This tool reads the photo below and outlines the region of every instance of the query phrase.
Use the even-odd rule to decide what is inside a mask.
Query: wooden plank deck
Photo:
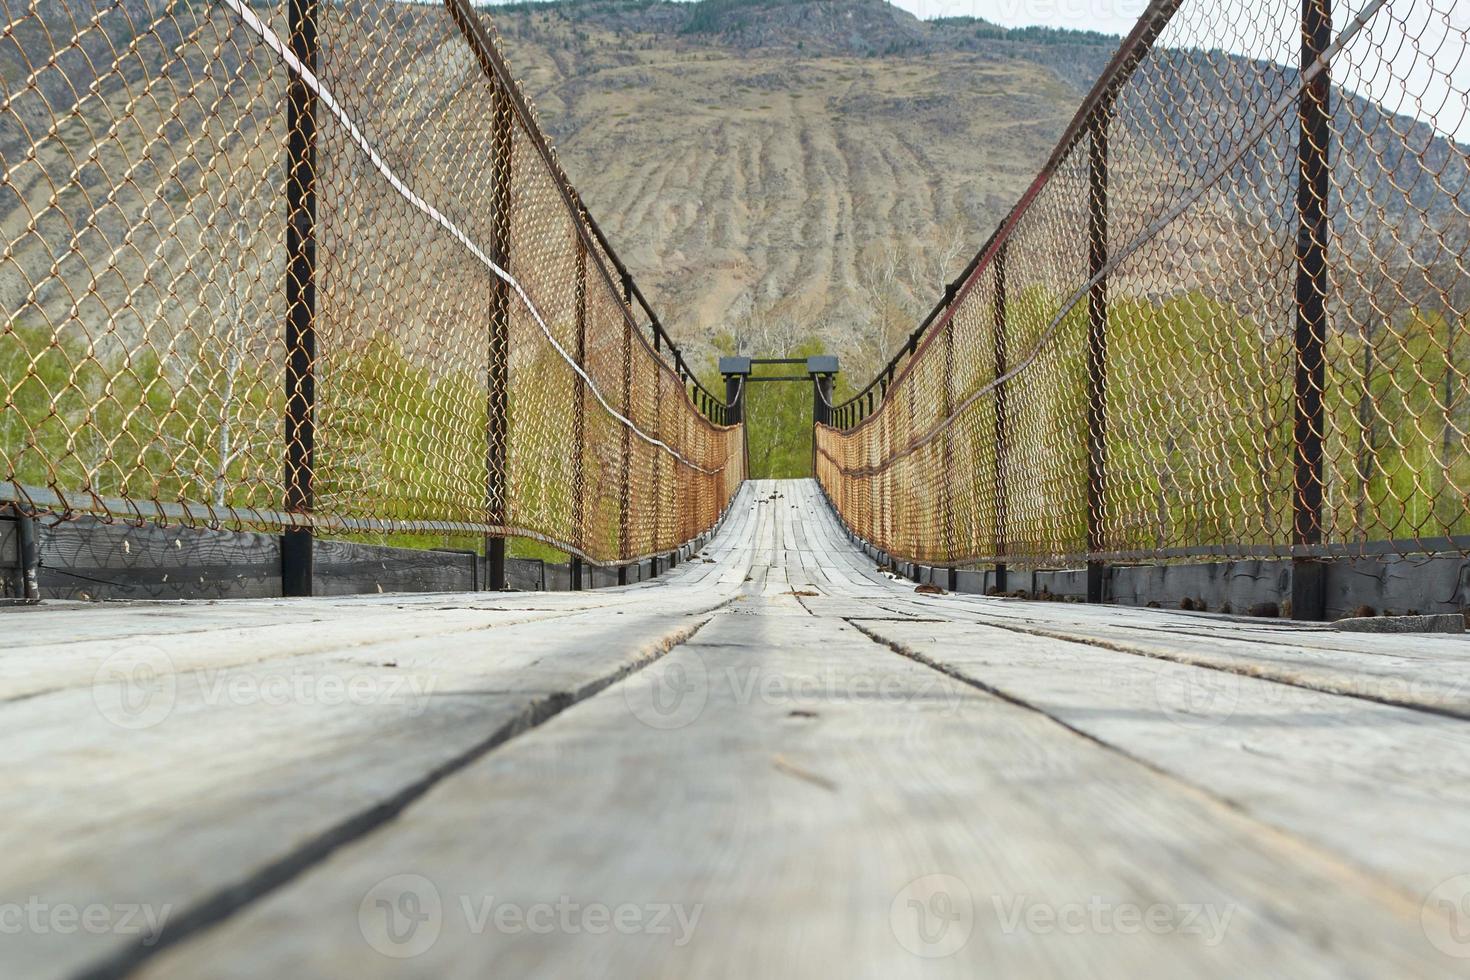
[[[695,558],[650,583],[591,593],[456,594],[39,607],[14,611],[0,670],[0,774],[9,802],[0,868],[0,976],[198,977],[775,976],[1466,976],[1470,962],[1470,639],[1368,635],[1204,615],[923,594],[881,572],[846,541],[810,481],[747,484],[720,534]]]

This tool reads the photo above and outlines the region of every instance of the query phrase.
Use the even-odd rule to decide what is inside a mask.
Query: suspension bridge
[[[465,2],[0,4],[0,307],[1,564],[10,628],[0,666],[11,845],[0,859],[0,970],[7,976],[943,975],[1459,976],[1470,961],[1470,610],[1469,155],[1465,28],[1448,2],[1302,0],[1285,14],[1244,4],[1153,0],[1028,188],[877,375],[848,383],[834,357],[726,356],[701,376],[583,204],[505,58],[492,15]],[[748,386],[770,380],[812,388],[812,477],[753,479],[747,460]]]

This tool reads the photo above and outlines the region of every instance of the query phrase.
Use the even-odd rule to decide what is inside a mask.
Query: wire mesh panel
[[[32,510],[222,525],[316,527],[339,531],[465,531],[538,537],[598,563],[625,560],[668,549],[713,524],[743,478],[743,431],[713,424],[695,409],[681,377],[651,348],[610,270],[613,266],[505,64],[490,26],[462,0],[438,4],[359,0],[118,0],[75,3],[0,1],[0,383],[4,498]]]
[[[818,476],[850,527],[898,557],[940,564],[1279,555],[1470,552],[1470,322],[1470,18],[1450,0],[1296,0],[1287,4],[1169,0],[1153,3],[1090,94],[1043,171],[941,306],[913,355],[900,356],[873,412],[866,394],[836,409],[840,427],[818,429]]]

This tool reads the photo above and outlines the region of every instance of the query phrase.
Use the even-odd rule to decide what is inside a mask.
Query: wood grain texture
[[[1163,612],[917,594],[849,543],[809,482],[744,487],[720,533],[663,577],[598,592],[355,597],[31,610],[35,631],[0,659],[0,776],[13,790],[7,829],[29,845],[0,855],[0,901],[169,903],[173,915],[154,947],[112,934],[21,933],[0,944],[0,973],[43,977],[89,969],[150,977],[647,976],[1457,976],[1465,965],[1435,945],[1464,925],[1440,884],[1470,870],[1470,762],[1457,679],[1470,660],[1470,640],[1356,635]],[[118,727],[118,653],[139,647],[162,654],[152,676],[170,693],[170,710],[155,725]],[[305,692],[269,700],[272,685],[300,680]],[[1381,685],[1402,682],[1409,693],[1380,698]],[[364,696],[321,696],[355,682]]]

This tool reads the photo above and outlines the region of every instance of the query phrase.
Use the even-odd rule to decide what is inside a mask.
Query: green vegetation
[[[221,502],[224,486],[249,486],[259,479],[246,444],[257,417],[268,411],[279,421],[282,398],[263,387],[262,362],[241,357],[230,363],[211,363],[178,351],[167,351],[167,359],[152,345],[128,353],[108,352],[100,345],[55,339],[49,329],[13,324],[0,333],[0,370],[6,402],[0,421],[0,455],[12,481],[74,492],[86,486],[99,495],[147,499]],[[275,506],[250,493],[238,506]]]
[[[1292,343],[1285,333],[1269,334],[1222,302],[1192,293],[1162,302],[1118,297],[1110,307],[1107,403],[1108,524],[1115,548],[1140,549],[1213,542],[1280,543],[1290,539],[1292,473]],[[131,355],[53,337],[50,331],[13,325],[0,333],[0,371],[7,403],[0,419],[0,453],[10,481],[143,500],[185,500],[269,509],[280,507],[279,367],[266,351],[253,359],[145,346]],[[1325,525],[1329,541],[1377,540],[1470,533],[1470,457],[1463,434],[1470,422],[1464,365],[1470,365],[1470,326],[1428,311],[1412,310],[1358,334],[1332,334],[1328,346]],[[324,360],[319,385],[317,499],[320,510],[346,516],[474,522],[480,518],[484,491],[483,380],[467,373],[435,372],[381,339]],[[1027,478],[1013,481],[1012,514],[1044,515],[1048,539],[1076,541],[1083,531],[1085,455],[1085,309],[1073,309],[1012,387],[1013,463]],[[547,531],[566,527],[570,514],[570,461],[555,450],[562,430],[544,420],[545,384],[539,392],[512,385],[510,478],[517,491],[511,521]],[[750,384],[746,398],[751,477],[782,478],[810,475],[812,391],[808,383]],[[1058,305],[1055,297],[1033,288],[1013,294],[1013,356],[1022,357]],[[974,483],[966,492],[977,504],[987,498],[993,465],[987,399],[964,424]],[[479,547],[479,535],[397,533],[374,538],[393,545]],[[608,539],[616,527],[616,494],[598,493],[585,516],[596,540]],[[588,467],[598,473],[594,447],[610,438],[599,413],[588,413]],[[511,553],[560,561],[565,555],[537,541],[516,541]],[[767,354],[803,357],[824,352],[819,341],[804,341]],[[724,335],[716,347],[731,354],[737,342]],[[838,400],[852,389],[846,377],[839,379]],[[704,375],[716,390],[713,358]],[[558,388],[549,404],[566,401]]]
[[[1119,42],[1119,37],[1094,31],[1050,27],[1037,25],[1009,28],[972,16],[934,17],[929,23],[939,27],[974,27],[973,35],[976,39],[1014,41],[1048,45],[1069,44],[1116,46]]]
[[[751,10],[813,2],[815,0],[699,0],[690,5],[689,18],[681,29],[681,33],[688,34],[715,32],[730,26],[740,27],[740,23],[726,24],[724,19],[729,15]]]
[[[1294,348],[1288,334],[1264,338],[1258,325],[1217,301],[1192,293],[1163,302],[1119,298],[1110,305],[1108,326],[1106,475],[1109,548],[1139,550],[1209,543],[1286,543],[1292,527]],[[1374,326],[1370,338],[1334,333],[1327,344],[1324,537],[1330,541],[1382,540],[1470,533],[1470,457],[1463,434],[1470,416],[1464,367],[1470,364],[1470,328],[1414,309],[1395,322]],[[1085,539],[1086,397],[1085,306],[1064,316],[1054,337],[1011,387],[1012,474],[1011,517],[1067,551]],[[1058,307],[1055,297],[1031,288],[1012,299],[1012,349],[1018,358]],[[974,485],[961,492],[978,505],[988,499],[994,465],[989,400],[982,400],[964,427],[977,433]]]
[[[750,477],[756,479],[804,478],[812,475],[812,438],[813,392],[809,382],[749,383],[745,391],[745,417],[749,453]],[[763,351],[757,356],[802,358],[827,353],[820,341],[806,341],[779,352]],[[707,388],[723,392],[723,384],[712,358],[702,380]],[[798,365],[759,366],[758,372],[769,376],[802,373]],[[717,350],[722,355],[735,354],[735,339],[727,334],[714,339]]]
[[[1293,517],[1293,343],[1289,334],[1268,334],[1226,304],[1191,293],[1161,302],[1119,297],[1110,306],[1108,330],[1105,524],[1108,549],[1139,551],[1213,544],[1284,544],[1290,542]],[[1333,334],[1328,339],[1325,407],[1323,536],[1328,543],[1423,538],[1470,533],[1470,458],[1464,433],[1470,426],[1465,367],[1470,364],[1470,327],[1424,310],[1410,310],[1392,322],[1373,323],[1364,336]],[[1011,456],[1008,504],[1014,553],[1050,554],[1083,550],[1086,534],[1086,312],[1080,305],[1067,312],[1009,387]],[[974,401],[939,442],[911,457],[926,474],[942,464],[936,454],[950,453],[956,540],[984,542],[993,529],[994,399],[987,396]],[[1057,296],[1035,288],[1013,294],[1010,319],[1013,357],[1028,357],[1059,305]],[[938,391],[937,363],[916,366],[917,391]],[[966,389],[954,392],[961,401],[991,380],[982,365]],[[919,407],[920,428],[937,417]]]
[[[80,339],[57,339],[50,329],[13,325],[0,333],[0,375],[5,405],[0,417],[0,458],[8,480],[74,495],[85,488],[104,497],[124,497],[140,503],[185,501],[241,509],[277,510],[281,507],[283,397],[279,361],[266,350],[251,353],[212,350],[159,352],[151,345],[130,353],[105,351]],[[315,495],[318,510],[340,516],[473,522],[483,518],[485,410],[483,381],[460,371],[438,375],[406,358],[392,343],[380,338],[319,364]],[[394,546],[479,548],[482,538],[474,534],[397,532],[384,534],[323,535]],[[516,516],[533,521],[569,509],[565,496],[528,475],[547,513]],[[514,539],[509,550],[515,556],[565,560],[565,554],[538,541]],[[512,425],[535,414],[511,397]]]

